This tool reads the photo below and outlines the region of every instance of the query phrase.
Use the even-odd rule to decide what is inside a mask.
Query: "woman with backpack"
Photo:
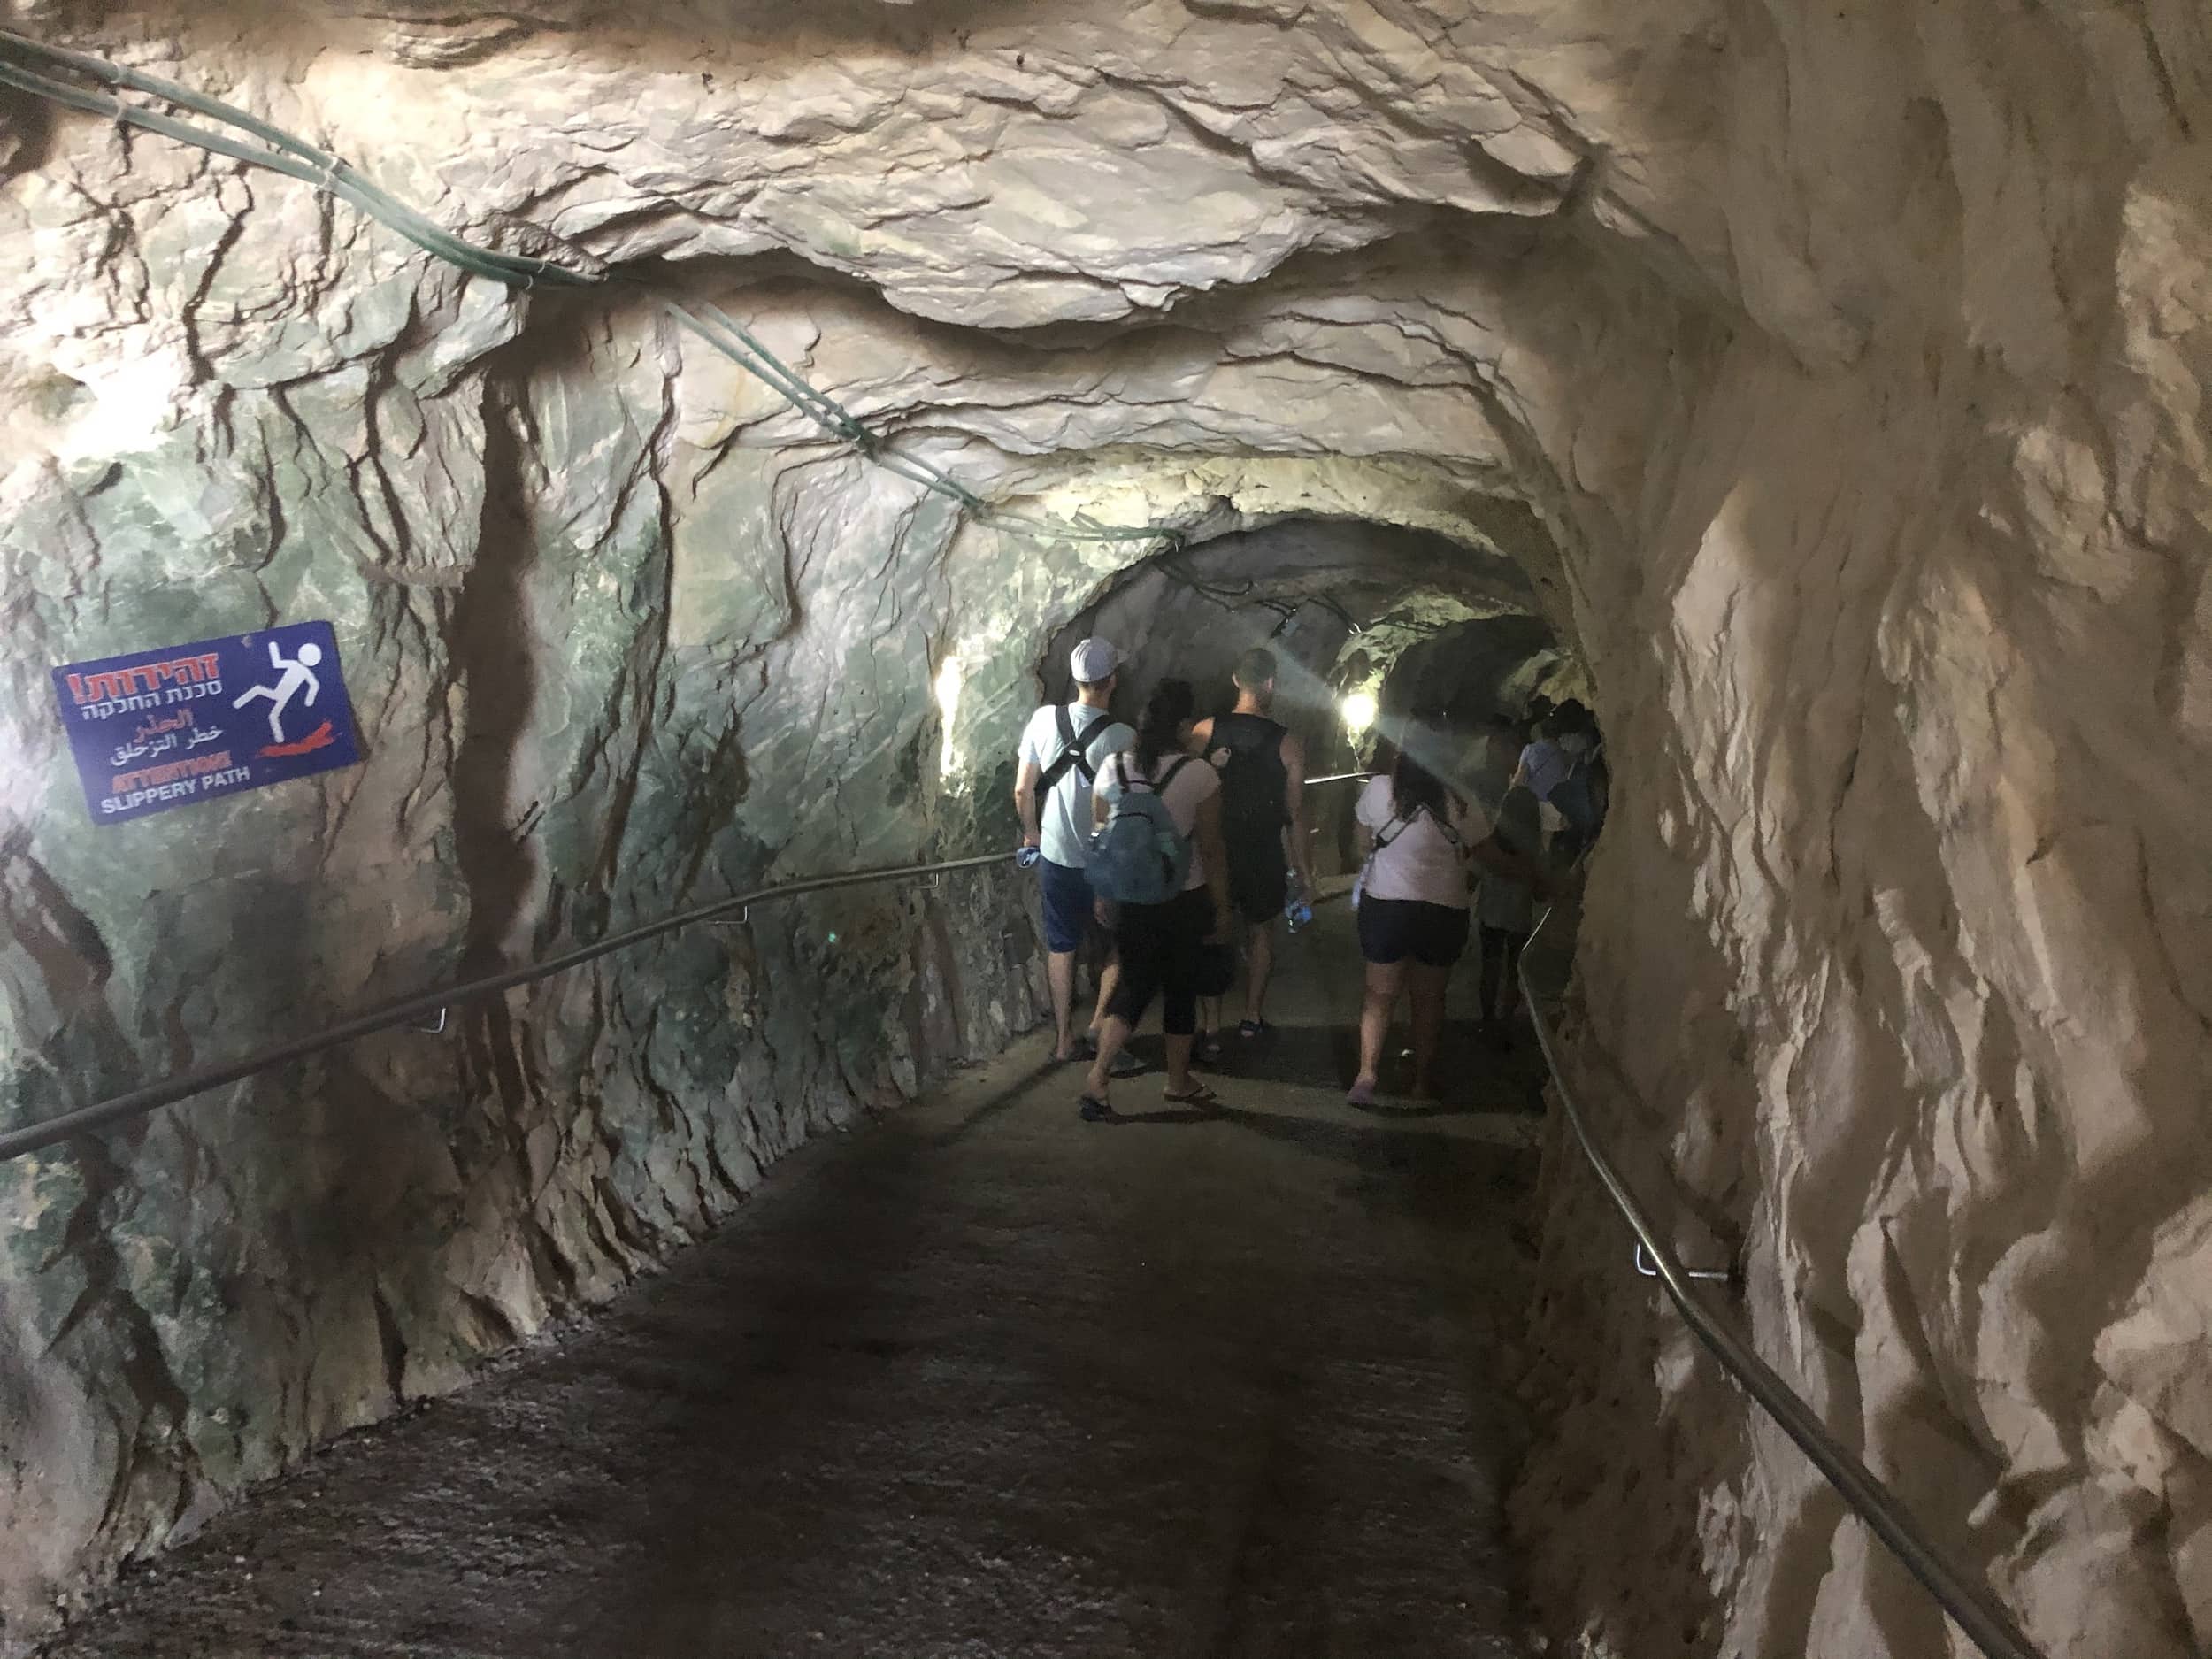
[[[1217,773],[1214,767],[1187,753],[1196,703],[1189,681],[1161,680],[1145,707],[1133,745],[1101,766],[1092,795],[1096,825],[1088,871],[1104,917],[1110,910],[1122,976],[1109,1008],[1079,1107],[1085,1121],[1110,1118],[1109,1078],[1114,1060],[1156,994],[1162,998],[1168,1102],[1211,1108],[1218,1099],[1189,1071],[1202,975],[1209,948],[1219,948],[1229,935],[1231,908]]]
[[[1365,860],[1355,895],[1360,945],[1367,964],[1360,1028],[1360,1067],[1347,1102],[1361,1108],[1373,1105],[1379,1085],[1380,1062],[1394,1010],[1402,990],[1411,997],[1414,1095],[1428,1098],[1444,1020],[1446,990],[1452,968],[1464,951],[1471,933],[1469,861],[1486,833],[1466,803],[1448,792],[1434,773],[1402,750],[1389,773],[1369,781],[1356,808]]]

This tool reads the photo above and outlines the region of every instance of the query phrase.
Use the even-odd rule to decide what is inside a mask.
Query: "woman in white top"
[[[1080,1102],[1081,1117],[1092,1122],[1110,1117],[1109,1082],[1112,1064],[1156,994],[1162,996],[1169,1102],[1212,1107],[1217,1098],[1189,1073],[1202,955],[1226,939],[1231,918],[1226,856],[1221,829],[1219,775],[1212,765],[1187,755],[1196,703],[1189,682],[1172,679],[1161,681],[1146,705],[1133,745],[1102,766],[1093,790],[1094,821],[1102,826],[1117,802],[1132,788],[1156,790],[1178,830],[1193,843],[1184,890],[1164,904],[1121,904],[1113,923],[1121,970]]]
[[[1391,773],[1370,780],[1355,810],[1367,860],[1363,872],[1357,915],[1357,933],[1368,966],[1361,1021],[1361,1069],[1347,1099],[1356,1106],[1373,1105],[1392,1014],[1402,990],[1410,995],[1415,1096],[1428,1097],[1432,1094],[1432,1071],[1442,1029],[1446,990],[1451,969],[1465,949],[1470,932],[1469,849],[1482,834],[1464,803],[1425,767],[1402,752]]]

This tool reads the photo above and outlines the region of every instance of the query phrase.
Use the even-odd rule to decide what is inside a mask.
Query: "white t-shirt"
[[[1409,821],[1395,821],[1391,779],[1379,775],[1365,785],[1356,808],[1356,821],[1379,835],[1389,830],[1388,844],[1379,846],[1363,888],[1363,895],[1389,901],[1419,901],[1456,910],[1467,910],[1470,901],[1466,849],[1482,838],[1487,828],[1465,805],[1447,795],[1448,812],[1457,846],[1431,813],[1422,809]]]
[[[1043,859],[1076,870],[1084,867],[1092,828],[1091,787],[1084,781],[1079,767],[1070,766],[1039,805],[1040,848]],[[1018,753],[1018,764],[1033,761],[1041,771],[1048,769],[1064,749],[1057,718],[1058,705],[1048,705],[1036,710],[1025,727]],[[1094,768],[1102,767],[1108,757],[1133,744],[1135,732],[1125,724],[1115,722],[1085,751]],[[1104,710],[1079,703],[1069,706],[1071,721],[1079,737],[1091,736],[1097,722],[1111,718]]]
[[[1176,773],[1163,795],[1171,819],[1181,834],[1193,839],[1185,892],[1203,887],[1206,877],[1202,851],[1194,837],[1199,809],[1203,801],[1220,793],[1220,774],[1202,759],[1192,759]],[[1133,754],[1116,758],[1100,770],[1096,786],[1097,795],[1110,806],[1123,793],[1123,770],[1125,765],[1132,779],[1165,777],[1181,756],[1164,755],[1155,772],[1148,774],[1137,765]]]

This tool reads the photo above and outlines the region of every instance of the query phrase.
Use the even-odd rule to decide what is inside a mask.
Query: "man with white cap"
[[[1074,1041],[1072,1017],[1076,956],[1094,921],[1094,899],[1085,869],[1093,822],[1092,784],[1107,758],[1133,744],[1135,733],[1107,712],[1121,660],[1117,648],[1104,638],[1086,638],[1075,647],[1069,660],[1078,695],[1074,703],[1041,706],[1027,723],[1019,749],[1015,796],[1025,849],[1037,849],[1048,954],[1048,974],[1056,1027],[1055,1057],[1063,1061],[1082,1056]],[[1099,975],[1098,1006],[1091,1023],[1092,1041],[1118,979],[1118,963],[1110,956]]]

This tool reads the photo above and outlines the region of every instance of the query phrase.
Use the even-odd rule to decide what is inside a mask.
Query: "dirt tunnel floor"
[[[1359,972],[1340,904],[1287,948],[1273,1045],[1240,1062],[1234,1035],[1224,1112],[1204,1120],[1161,1109],[1157,1072],[1117,1085],[1122,1124],[1079,1123],[1074,1071],[1045,1068],[1038,1039],[905,1111],[789,1157],[720,1233],[561,1339],[403,1420],[345,1439],[128,1580],[49,1651],[52,1655],[1507,1655],[1519,1653],[1500,1497],[1517,1427],[1504,1386],[1530,1260],[1523,1214],[1534,1179],[1533,1056],[1491,1057],[1455,1028],[1458,1097],[1432,1115],[1363,1116],[1345,1107]],[[1471,1002],[1471,962],[1454,994]]]

